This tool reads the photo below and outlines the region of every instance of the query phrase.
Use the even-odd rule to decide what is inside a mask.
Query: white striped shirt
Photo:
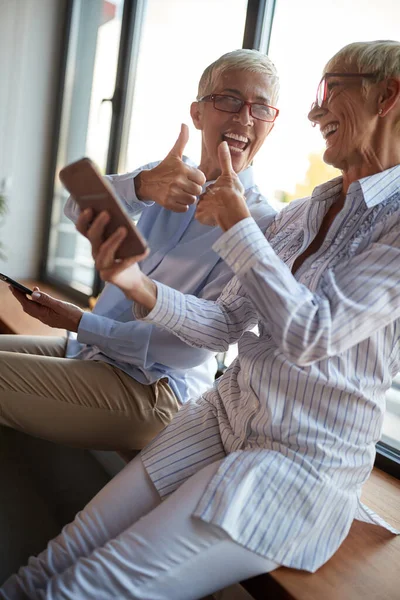
[[[158,301],[148,316],[136,306],[136,314],[177,334],[189,344],[221,352],[238,340],[238,357],[203,400],[179,412],[176,419],[143,453],[144,464],[161,494],[170,493],[185,477],[220,455],[219,443],[227,455],[196,508],[194,515],[223,528],[238,543],[283,565],[314,571],[329,558],[346,536],[354,518],[370,519],[359,501],[360,490],[371,471],[385,411],[385,394],[400,366],[400,166],[354,182],[349,188],[343,210],[337,215],[321,247],[301,265],[294,277],[290,270],[296,258],[303,253],[318,232],[324,216],[342,191],[341,177],[316,188],[311,197],[293,202],[276,217],[264,236],[251,217],[240,222],[223,235],[213,247],[236,274],[216,303],[205,302],[158,284]],[[198,427],[195,416],[210,406],[210,436],[203,421]],[[259,335],[247,330],[258,323]],[[216,440],[215,422],[219,432]]]

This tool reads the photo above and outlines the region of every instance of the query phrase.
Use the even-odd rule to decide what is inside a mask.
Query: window
[[[174,144],[179,134],[181,122],[187,123],[191,131],[185,154],[198,162],[200,158],[200,133],[193,127],[189,111],[191,102],[196,99],[198,82],[205,67],[225,52],[242,46],[246,18],[247,0],[229,0],[229,11],[225,0],[148,0],[139,48],[137,70],[130,114],[127,119],[127,144],[120,157],[119,172],[129,171],[142,164],[164,158]]]
[[[68,194],[58,179],[58,172],[65,165],[86,155],[90,156],[105,173],[109,140],[111,117],[110,105],[101,101],[113,95],[116,77],[123,8],[124,4],[123,0],[76,0],[73,5],[68,53],[62,104],[60,130],[50,228],[48,253],[46,265],[47,278],[58,284],[64,284],[86,296],[92,295],[94,270],[90,246],[86,239],[77,234],[74,226],[62,213]]]

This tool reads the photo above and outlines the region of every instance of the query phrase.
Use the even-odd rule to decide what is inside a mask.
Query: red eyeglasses
[[[324,103],[329,97],[331,89],[327,81],[328,78],[365,78],[372,79],[377,77],[378,73],[339,73],[329,72],[325,73],[320,82],[317,89],[316,100],[311,106],[311,110],[317,107],[321,107]]]
[[[212,102],[215,109],[223,112],[234,113],[239,113],[244,105],[248,106],[250,114],[253,118],[267,122],[274,122],[279,113],[278,109],[270,105],[258,103],[251,103],[232,96],[220,94],[212,94],[203,97],[198,100],[200,102]]]

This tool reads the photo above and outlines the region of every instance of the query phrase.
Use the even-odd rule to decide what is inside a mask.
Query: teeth
[[[249,142],[249,138],[246,137],[238,134],[232,133],[225,133],[224,136],[244,143],[248,143]]]
[[[236,153],[241,153],[245,150],[232,146],[229,146],[230,151]]]
[[[336,123],[333,123],[329,124],[324,128],[321,131],[322,135],[326,140],[327,135],[332,132],[336,131],[338,128],[338,124]]]

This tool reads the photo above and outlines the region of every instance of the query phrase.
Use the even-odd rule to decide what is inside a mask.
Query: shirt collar
[[[342,189],[343,184],[343,180],[342,175],[322,184],[315,187],[311,195],[311,201],[326,201],[339,194]]]
[[[400,164],[396,166],[373,175],[362,178],[352,183],[349,187],[347,195],[351,194],[355,194],[361,191],[366,205],[370,208],[379,204],[392,195],[400,190]],[[330,199],[341,191],[344,179],[340,176],[329,181],[314,188],[311,196],[311,200],[316,201],[325,201]]]
[[[349,192],[352,191],[352,187],[358,185],[362,192],[366,204],[368,208],[374,207],[390,197],[395,193],[400,191],[400,165],[396,165],[396,166],[373,175],[361,179],[351,184],[349,188]]]
[[[254,171],[252,166],[249,166],[249,167],[239,173],[238,176],[245,190],[246,191],[255,185],[254,180]]]

